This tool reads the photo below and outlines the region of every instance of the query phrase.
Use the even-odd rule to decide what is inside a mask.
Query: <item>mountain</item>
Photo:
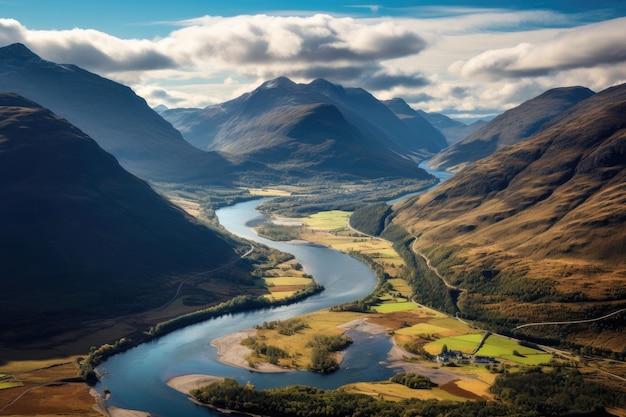
[[[123,167],[142,178],[153,181],[172,182],[220,182],[225,180],[232,169],[231,164],[218,154],[202,152],[187,143],[173,127],[148,106],[146,102],[127,87],[84,70],[74,65],[58,64],[43,60],[20,43],[0,48],[0,91],[14,92],[35,101],[66,119],[96,140],[102,148],[115,156]]]
[[[476,161],[493,153],[498,149],[514,144],[529,137],[536,132],[540,131],[545,123],[557,116],[574,105],[594,94],[591,90],[583,87],[566,87],[549,90],[538,96],[500,115],[465,139],[442,152],[429,161],[428,165],[436,169],[457,172],[470,163]]]
[[[115,159],[81,131],[48,110],[18,95],[3,92],[0,96],[0,248],[0,315],[11,319],[0,321],[0,341],[17,344],[46,340],[48,344],[51,337],[81,328],[90,320],[115,317],[159,306],[171,298],[179,281],[194,273],[214,269],[237,258],[233,243],[220,234],[205,227],[153,191],[148,184],[124,170]],[[236,283],[213,278],[212,285],[234,289]]]
[[[416,110],[420,115],[444,135],[449,145],[453,145],[461,141],[488,123],[487,121],[481,120],[476,121],[468,125],[460,121],[448,117],[442,114],[436,113],[428,113],[421,110]]]
[[[510,331],[517,324],[546,321],[563,321],[594,318],[626,306],[626,84],[592,95],[548,122],[540,132],[520,143],[498,150],[492,155],[472,164],[432,191],[395,207],[393,223],[404,228],[418,238],[412,247],[431,259],[450,284],[465,290],[459,301],[461,312],[472,318],[499,324]],[[624,348],[623,315],[597,324],[575,327],[539,326],[526,329],[529,333],[545,337],[561,337],[573,342],[620,351]]]
[[[396,98],[382,102],[406,125],[406,126],[414,132],[417,137],[422,137],[424,142],[426,142],[426,149],[431,152],[436,153],[447,147],[448,143],[444,135],[419,113],[413,109],[401,98]]]
[[[265,82],[256,89],[233,100],[201,109],[171,109],[162,113],[184,136],[191,143],[201,149],[218,151],[259,161],[279,169],[296,169],[302,165],[310,172],[327,171],[367,177],[390,176],[424,177],[425,173],[416,168],[416,161],[432,154],[433,146],[429,138],[410,129],[383,104],[363,89],[342,87],[321,79],[305,84],[297,84],[284,77]]]

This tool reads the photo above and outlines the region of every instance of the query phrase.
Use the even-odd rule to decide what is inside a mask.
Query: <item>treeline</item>
[[[250,385],[240,385],[232,378],[191,391],[191,395],[200,402],[218,409],[277,417],[289,416],[316,417],[324,416],[337,417],[367,416],[372,417],[411,416],[436,417],[440,416],[460,417],[499,416],[505,417],[578,416],[607,416],[606,407],[619,405],[625,401],[610,393],[597,384],[586,382],[576,370],[555,368],[544,372],[537,368],[524,372],[499,375],[492,389],[499,401],[473,401],[461,402],[411,399],[399,401],[379,400],[364,394],[350,393],[344,390],[324,390],[312,387],[294,386],[265,390],[256,390]]]
[[[384,267],[374,261],[368,255],[354,251],[350,251],[349,255],[367,264],[369,268],[373,271],[377,279],[377,285],[373,292],[361,299],[354,301],[331,307],[330,311],[343,311],[366,312],[372,312],[372,306],[379,304],[379,297],[387,291],[390,287],[387,281],[389,278],[388,274],[384,272]]]
[[[371,204],[358,209],[352,213],[349,220],[350,226],[355,229],[370,236],[379,236],[383,231],[385,227],[386,221],[392,212],[392,207],[384,203],[379,203],[377,204]]]
[[[300,226],[292,226],[282,225],[271,223],[265,223],[257,228],[257,233],[261,236],[274,241],[287,241],[296,240],[301,238],[303,228]]]
[[[260,325],[253,326],[258,330],[277,330],[279,334],[290,336],[310,326],[303,320],[299,318],[295,318],[287,320],[265,321]]]
[[[315,335],[312,341],[309,342],[307,346],[312,348],[311,361],[310,370],[317,373],[328,374],[334,372],[339,369],[339,363],[332,353],[340,351],[348,347],[353,342],[350,338],[340,335]]]
[[[390,381],[396,383],[406,386],[412,389],[431,389],[438,386],[427,377],[423,375],[416,374],[410,373],[401,373],[397,374],[390,378]]]
[[[241,295],[220,304],[159,323],[147,330],[132,337],[123,338],[112,344],[106,344],[91,350],[87,358],[80,362],[80,376],[87,382],[97,382],[95,368],[111,356],[125,351],[133,347],[190,325],[226,314],[290,304],[325,290],[321,284],[313,282],[287,298],[272,301],[262,296]]]
[[[448,288],[438,276],[428,268],[423,258],[415,253],[411,247],[414,241],[414,237],[409,234],[406,230],[396,225],[392,224],[385,228],[382,237],[392,242],[395,250],[405,262],[404,274],[403,278],[408,282],[412,289],[413,295],[413,299],[417,302],[454,315],[458,310],[456,305],[457,291]]]

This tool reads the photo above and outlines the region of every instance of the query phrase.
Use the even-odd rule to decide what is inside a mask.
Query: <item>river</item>
[[[330,375],[321,375],[303,371],[278,374],[266,374],[247,371],[217,362],[217,350],[209,344],[215,338],[251,327],[264,321],[281,320],[361,298],[370,293],[376,285],[376,276],[364,263],[332,249],[304,242],[275,242],[259,237],[249,226],[263,219],[262,215],[254,209],[266,199],[259,199],[238,204],[218,210],[217,215],[222,225],[232,233],[294,255],[306,271],[325,287],[324,291],[292,305],[227,315],[183,328],[150,342],[142,344],[123,353],[114,356],[97,368],[102,377],[96,388],[101,392],[106,388],[111,393],[106,405],[133,410],[140,410],[164,417],[221,415],[216,412],[193,404],[186,396],[167,386],[166,381],[176,376],[188,374],[203,374],[235,378],[241,383],[251,382],[257,388],[264,388],[300,384],[332,389],[351,382],[383,380],[391,376],[394,371],[386,366],[386,356],[391,346],[386,335],[369,336],[362,338],[348,349],[340,370]],[[361,337],[357,333],[350,337]]]

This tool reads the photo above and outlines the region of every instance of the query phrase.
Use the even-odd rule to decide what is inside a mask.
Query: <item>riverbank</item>
[[[217,348],[218,352],[218,356],[217,360],[222,363],[250,371],[268,373],[280,373],[291,372],[292,370],[268,363],[255,364],[254,368],[250,365],[247,358],[253,351],[240,343],[244,340],[255,335],[257,331],[254,329],[248,329],[240,331],[217,338],[212,341],[211,345]]]

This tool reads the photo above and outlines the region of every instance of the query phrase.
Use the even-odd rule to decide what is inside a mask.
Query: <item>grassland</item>
[[[72,417],[77,416],[94,417],[103,415],[94,409],[94,398],[90,393],[90,389],[86,384],[78,382],[68,382],[77,375],[76,357],[61,357],[56,359],[14,361],[6,363],[0,366],[0,386],[6,389],[0,389],[0,416],[47,416],[60,415]],[[12,401],[19,397],[18,401]]]
[[[330,247],[346,253],[358,252],[366,255],[383,267],[387,277],[387,289],[379,298],[379,303],[373,307],[373,313],[335,312],[325,310],[295,318],[305,324],[301,329],[290,335],[281,334],[278,329],[259,329],[256,336],[257,341],[281,348],[287,353],[286,357],[278,359],[278,364],[289,368],[306,369],[310,365],[311,339],[316,335],[341,335],[349,326],[344,324],[356,320],[379,326],[393,336],[395,344],[401,348],[412,346],[433,355],[440,353],[444,344],[451,350],[460,350],[470,355],[478,346],[485,334],[468,324],[447,315],[417,304],[411,301],[412,289],[402,277],[404,263],[388,241],[364,235],[350,228],[348,223],[350,212],[334,210],[302,217],[290,218],[282,217],[276,220],[281,224],[297,225],[304,240]],[[488,388],[495,378],[496,374],[483,365],[465,365],[444,369],[431,360],[416,360],[417,356],[404,352],[408,356],[413,356],[412,365],[407,362],[404,366],[416,366],[427,374],[436,370],[446,375],[440,387],[429,390],[411,390],[401,385],[383,381],[376,383],[357,383],[344,387],[350,391],[366,393],[381,398],[396,400],[407,398],[415,398],[462,401],[492,398]],[[503,339],[512,344],[504,344],[502,338],[492,335],[487,340],[480,355],[495,356],[512,367],[546,362],[552,355],[520,346],[514,341]],[[274,284],[278,286],[295,284],[301,282],[292,277],[265,278],[265,282],[271,292]],[[253,364],[267,361],[266,357],[252,356],[247,359]],[[514,350],[524,357],[513,355]]]

